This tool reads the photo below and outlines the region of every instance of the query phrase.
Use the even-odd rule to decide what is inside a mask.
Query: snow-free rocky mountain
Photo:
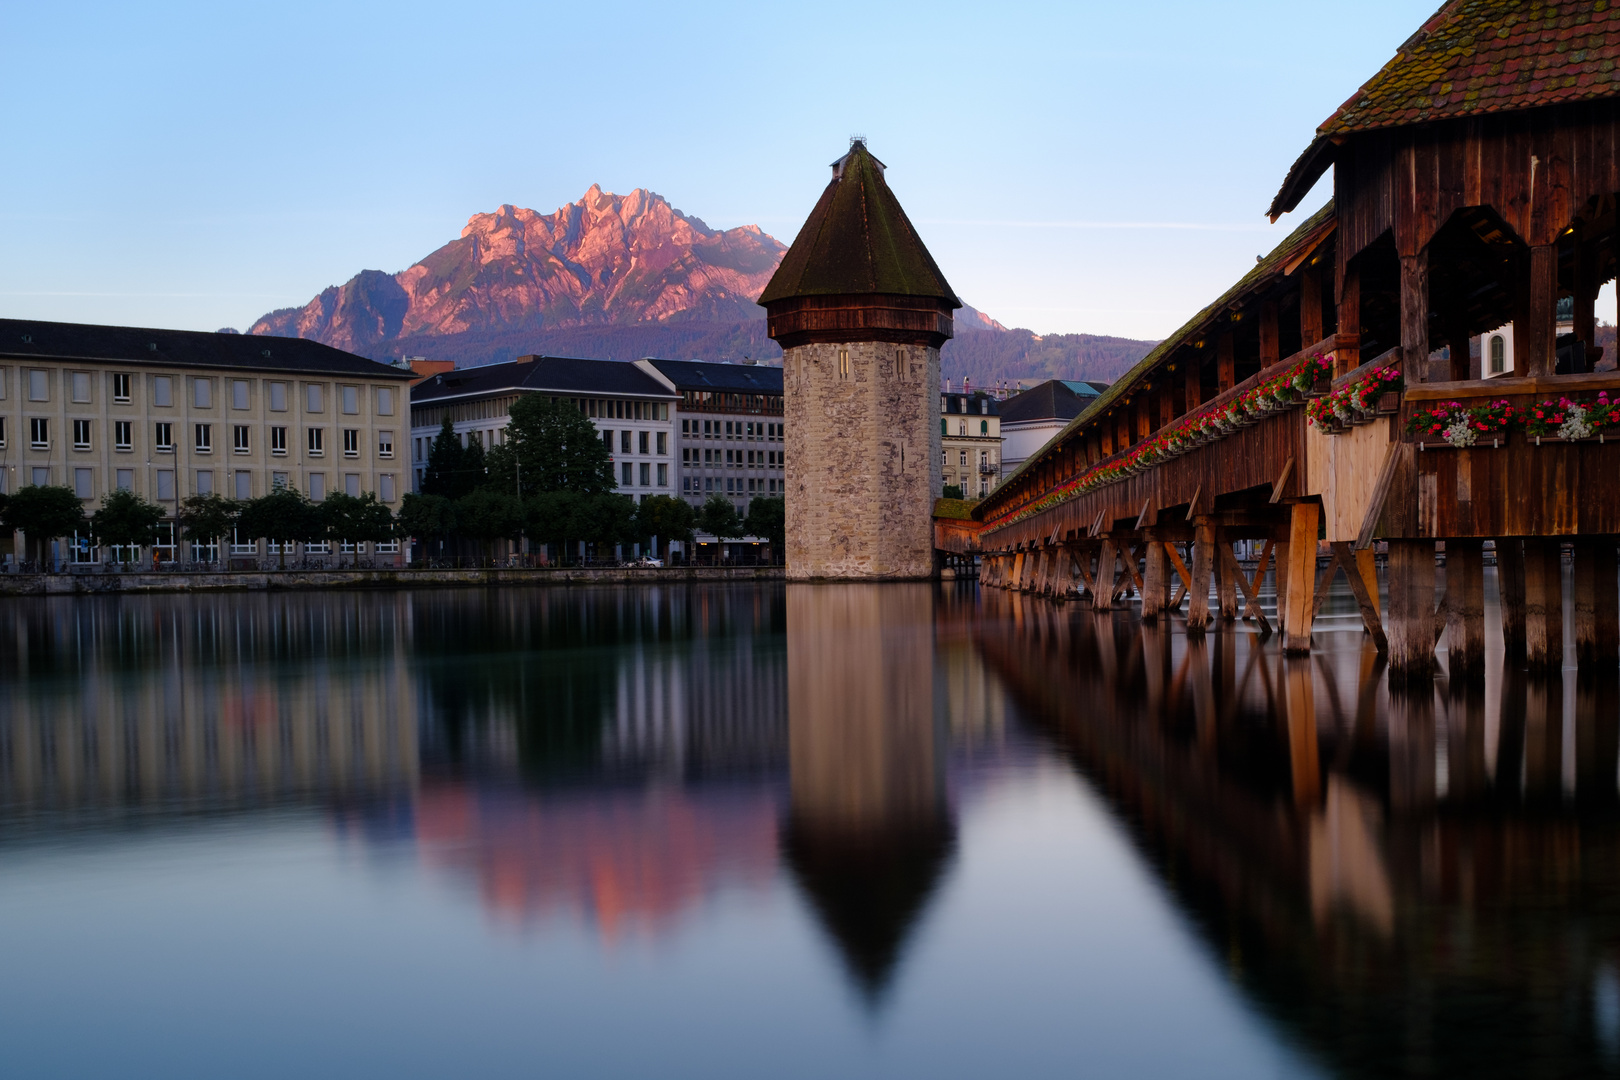
[[[399,273],[364,270],[341,286],[328,287],[303,307],[278,309],[260,318],[246,332],[310,338],[380,360],[420,354],[465,365],[496,362],[529,352],[634,358],[647,355],[718,360],[775,360],[781,352],[766,335],[763,309],[754,304],[787,247],[754,225],[717,231],[642,188],[621,197],[593,185],[582,198],[547,215],[510,205],[471,217],[460,236]],[[979,387],[1002,379],[1113,378],[1146,352],[1153,343],[1085,335],[1036,335],[1006,327],[970,307],[957,312],[957,338],[945,346],[945,373],[957,380],[967,374]]]

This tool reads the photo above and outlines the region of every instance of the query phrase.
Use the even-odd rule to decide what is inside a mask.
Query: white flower
[[[1461,415],[1447,426],[1442,435],[1446,442],[1454,447],[1469,447],[1475,444],[1477,433],[1466,415]]]
[[[1590,437],[1593,433],[1593,427],[1588,421],[1588,410],[1581,405],[1572,405],[1568,410],[1565,420],[1558,430],[1558,435],[1562,438],[1568,440],[1576,440]]]

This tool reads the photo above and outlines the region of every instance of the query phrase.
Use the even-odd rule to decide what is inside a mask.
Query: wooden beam
[[[1291,455],[1287,460],[1281,473],[1273,484],[1269,503],[1274,504],[1278,503],[1283,496],[1284,487],[1292,473],[1296,459]]]
[[[1192,579],[1187,624],[1189,632],[1202,633],[1210,621],[1209,606],[1209,597],[1215,545],[1214,526],[1207,518],[1200,518],[1197,524],[1193,553]]]
[[[1340,564],[1345,568],[1347,580],[1359,607],[1365,630],[1373,639],[1377,652],[1381,655],[1388,655],[1388,642],[1383,629],[1377,602],[1376,577],[1371,577],[1371,589],[1369,593],[1367,571],[1372,565],[1372,553],[1368,551],[1356,551],[1348,541],[1338,541],[1333,544]]]
[[[1110,539],[1105,539],[1102,544],[1094,580],[1094,588],[1092,594],[1092,602],[1094,610],[1108,610],[1112,608],[1116,570],[1117,554],[1114,542]]]
[[[1268,542],[1261,560],[1257,567],[1253,584],[1248,580],[1229,545],[1223,544],[1218,545],[1218,556],[1225,566],[1226,572],[1242,591],[1247,601],[1247,615],[1255,619],[1263,635],[1269,635],[1271,631],[1270,623],[1265,617],[1259,603],[1258,587],[1263,575],[1266,561],[1270,555],[1270,543]]]
[[[1591,670],[1612,671],[1620,661],[1620,573],[1616,558],[1615,537],[1577,538],[1574,551],[1574,630],[1578,667],[1583,671]]]
[[[1200,484],[1195,490],[1194,494],[1190,502],[1186,518],[1187,521],[1193,521],[1199,513],[1199,500],[1202,493],[1202,487]]]
[[[1235,354],[1234,337],[1232,331],[1226,331],[1219,334],[1217,340],[1217,378],[1218,394],[1234,388],[1236,382],[1235,371]]]
[[[1278,321],[1278,306],[1275,299],[1269,299],[1261,302],[1258,328],[1260,364],[1263,369],[1274,365],[1280,360],[1280,337]]]
[[[1181,556],[1172,543],[1166,542],[1165,546],[1168,557],[1179,578],[1185,587],[1191,589],[1191,575]]]
[[[1419,383],[1427,381],[1429,348],[1429,262],[1426,250],[1414,255],[1400,256],[1400,342],[1404,375],[1407,383]]]
[[[1532,245],[1529,256],[1527,291],[1524,322],[1514,326],[1514,363],[1516,372],[1528,375],[1546,375],[1554,373],[1556,308],[1558,300],[1558,260],[1556,244]]]
[[[1482,541],[1467,539],[1448,539],[1446,543],[1445,619],[1448,632],[1448,673],[1452,678],[1483,675],[1485,664],[1485,645]]]
[[[1525,567],[1523,546],[1519,538],[1496,538],[1495,546],[1498,575],[1499,607],[1505,649],[1512,655],[1522,655],[1526,645],[1525,616]]]
[[[1308,344],[1321,340],[1324,334],[1321,286],[1321,271],[1319,267],[1308,267],[1300,274],[1299,295],[1299,310],[1301,341]]]
[[[1155,522],[1156,513],[1151,512],[1153,511],[1151,499],[1144,501],[1143,505],[1136,522],[1135,528],[1140,531],[1146,527],[1151,527]]]
[[[1286,616],[1283,620],[1283,647],[1285,652],[1294,654],[1309,653],[1311,640],[1311,625],[1314,608],[1312,598],[1315,582],[1315,567],[1320,506],[1314,502],[1299,502],[1292,506],[1289,543],[1288,603]]]
[[[1537,537],[1524,540],[1526,664],[1530,670],[1551,673],[1561,669],[1563,658],[1563,611],[1561,545],[1556,539]]]
[[[1355,544],[1358,550],[1369,548],[1372,542],[1403,453],[1402,444],[1396,443],[1389,447],[1366,510]],[[1410,447],[1406,447],[1404,452],[1410,452]]]
[[[1145,622],[1156,622],[1167,600],[1169,568],[1164,544],[1149,535],[1146,541],[1144,581],[1142,596],[1142,617]]]
[[[1201,365],[1198,356],[1195,354],[1185,362],[1184,385],[1184,412],[1190,412],[1198,408],[1202,402],[1201,373]]]
[[[1433,665],[1434,575],[1434,546],[1431,540],[1394,539],[1389,542],[1390,644],[1391,677],[1397,684],[1423,682],[1432,675]]]
[[[1359,267],[1354,264],[1344,266],[1338,285],[1337,334],[1343,342],[1357,342],[1356,346],[1335,345],[1335,376],[1343,376],[1359,366],[1359,343],[1361,331],[1361,296]]]

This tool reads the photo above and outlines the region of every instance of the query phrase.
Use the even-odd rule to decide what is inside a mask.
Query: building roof
[[[1082,412],[1088,402],[1097,396],[1095,391],[1083,399],[1064,380],[1047,380],[1010,398],[1001,404],[1000,413],[1003,427],[1012,424],[1050,420],[1070,421]]]
[[[1268,212],[1273,220],[1294,207],[1332,162],[1337,139],[1352,133],[1439,120],[1620,96],[1620,8],[1605,4],[1551,4],[1521,0],[1449,0],[1402,45],[1395,56],[1317,129],[1316,138],[1294,164]]]
[[[714,391],[779,395],[783,393],[783,368],[761,365],[741,365],[709,362],[672,360],[649,358],[646,362],[655,368],[681,391]]]
[[[962,306],[887,185],[883,164],[871,155],[863,141],[856,141],[845,156],[833,164],[834,175],[759,299],[760,304],[806,296],[881,294],[940,299],[955,308]]]
[[[411,398],[413,406],[437,401],[515,391],[525,391],[604,396],[635,396],[667,399],[674,396],[665,385],[630,362],[621,361],[535,355],[522,357],[510,362],[460,369],[430,377],[412,388]]]
[[[11,319],[0,319],[0,358],[135,364],[148,367],[177,367],[268,371],[408,380],[414,377],[409,370],[393,367],[309,339]]]
[[[999,416],[1001,412],[1001,403],[991,394],[981,389],[969,392],[961,392],[943,391],[941,395],[943,399],[943,412],[949,414],[964,415]],[[969,407],[964,411],[959,411],[957,407],[965,398]]]
[[[1082,398],[1093,397],[1107,390],[1109,383],[1105,381],[1087,380],[1061,380],[1063,384]]]

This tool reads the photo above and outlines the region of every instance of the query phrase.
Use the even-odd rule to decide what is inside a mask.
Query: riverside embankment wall
[[[470,587],[529,587],[604,584],[674,584],[718,582],[747,582],[783,580],[782,567],[680,567],[676,568],[419,569],[240,571],[165,573],[156,572],[23,574],[0,574],[0,596],[69,595],[124,593],[433,588]]]

